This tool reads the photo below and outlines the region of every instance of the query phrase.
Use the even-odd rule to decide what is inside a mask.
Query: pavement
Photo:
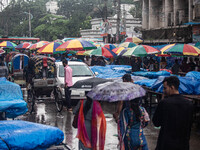
[[[65,136],[64,139],[63,143],[67,145],[69,149],[76,150],[78,149],[78,140],[76,137],[77,130],[72,127],[73,114],[69,112],[65,109],[60,113],[57,112],[55,104],[49,100],[49,101],[42,103],[44,102],[37,103],[35,112],[31,114],[26,114],[17,118],[18,119],[44,124],[53,126],[57,127],[63,131]],[[106,141],[105,146],[105,150],[117,150],[118,141],[117,134],[117,125],[114,120],[112,116],[112,114],[115,110],[116,109],[116,105],[115,103],[111,103],[103,102],[102,104],[102,108],[104,112],[106,118],[107,124]],[[154,150],[156,146],[157,138],[159,133],[159,129],[154,127],[152,123],[150,122],[148,126],[144,129],[144,133],[146,137],[148,144],[149,150]],[[190,150],[199,150],[200,144],[200,133],[196,129],[194,124],[192,130],[191,135],[190,146]],[[67,149],[67,148],[63,146],[60,146],[56,147],[52,147],[48,149],[50,150],[57,149]]]

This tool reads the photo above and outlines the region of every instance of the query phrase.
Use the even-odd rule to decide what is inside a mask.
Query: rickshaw
[[[38,100],[40,97],[45,96],[50,99],[55,99],[55,102],[57,110],[60,112],[62,111],[63,105],[62,97],[59,93],[59,91],[57,87],[56,76],[56,72],[55,59],[53,58],[41,55],[40,55],[32,57],[29,61],[29,64],[27,70],[27,83],[28,81],[27,88],[27,93],[28,95],[27,100],[29,111],[31,114],[34,109],[34,107],[36,100]]]
[[[13,56],[10,62],[11,63],[8,63],[10,71],[10,72],[12,75],[13,82],[19,84],[21,87],[25,87],[26,85],[25,74],[25,70],[28,65],[29,57],[27,55],[23,54],[17,54]]]

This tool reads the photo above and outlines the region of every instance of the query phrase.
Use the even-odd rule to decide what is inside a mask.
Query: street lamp
[[[29,37],[31,37],[31,19],[33,19],[33,15],[30,13],[30,9],[29,12],[23,12],[24,14],[28,14],[29,16]]]

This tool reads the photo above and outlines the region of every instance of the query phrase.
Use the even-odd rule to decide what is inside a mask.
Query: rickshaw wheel
[[[33,91],[30,89],[28,91],[27,104],[28,110],[30,114],[34,111],[35,99]]]
[[[59,113],[60,112],[61,112],[63,108],[64,103],[63,105],[62,94],[61,93],[57,88],[55,91],[55,101],[56,107]]]

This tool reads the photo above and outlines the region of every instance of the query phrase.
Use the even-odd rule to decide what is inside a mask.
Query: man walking
[[[68,62],[65,58],[63,61],[64,71],[64,78],[65,88],[65,92],[66,104],[68,111],[72,112],[71,101],[71,94],[70,87],[73,85],[72,80],[72,71],[71,67],[68,66]]]
[[[193,106],[192,101],[186,99],[182,96],[180,95],[178,90],[180,82],[178,78],[176,76],[172,76],[170,77],[166,77],[163,82],[164,90],[163,88],[165,98],[163,100],[162,99],[158,105],[153,117],[153,124],[157,127],[161,126],[161,127],[158,139],[157,144],[156,150],[189,150],[189,144],[191,127],[192,123],[193,111]]]

